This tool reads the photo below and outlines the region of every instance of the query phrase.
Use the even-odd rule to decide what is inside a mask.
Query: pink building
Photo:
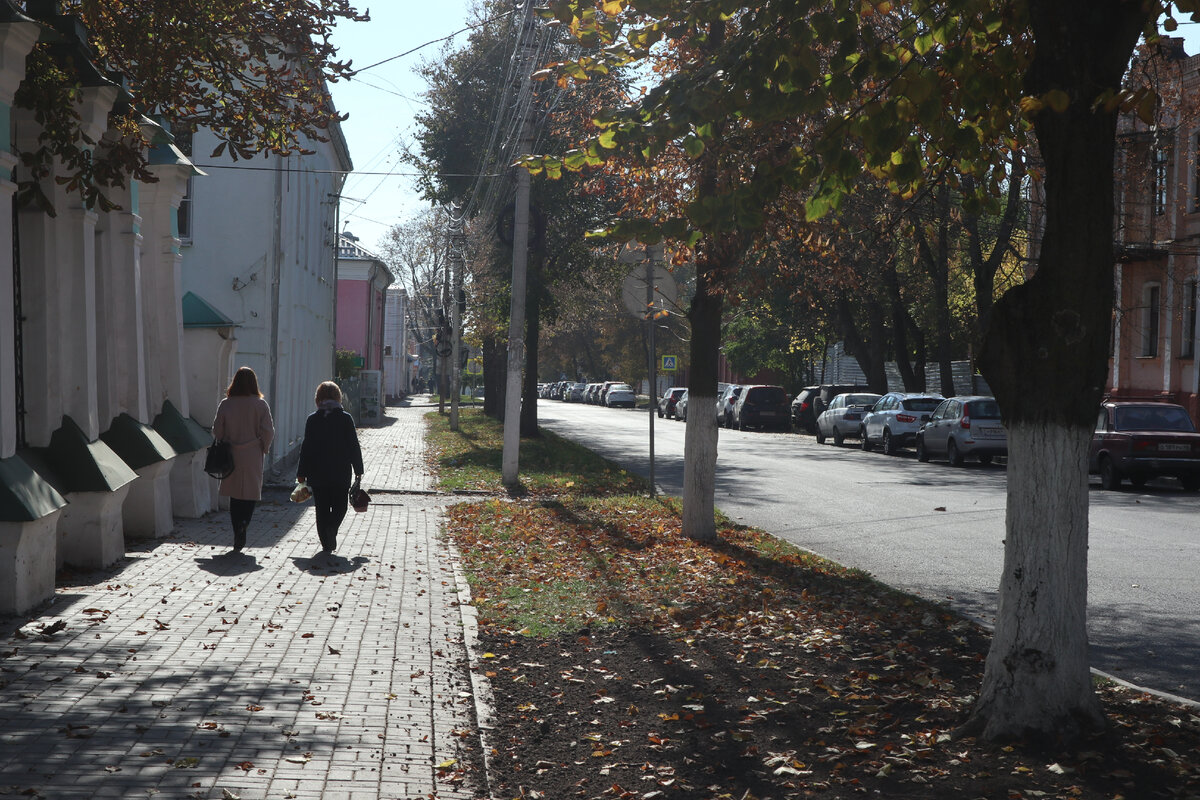
[[[384,316],[386,292],[393,279],[393,275],[382,260],[361,246],[355,236],[347,232],[340,235],[337,262],[337,303],[335,336],[338,350],[347,349],[358,353],[363,360],[362,368],[368,370],[381,370],[384,362]]]

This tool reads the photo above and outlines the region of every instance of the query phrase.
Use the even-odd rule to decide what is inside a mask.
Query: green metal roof
[[[19,455],[0,460],[0,522],[28,522],[40,519],[67,505],[67,501],[23,459]]]
[[[136,470],[174,457],[176,453],[169,443],[156,431],[150,426],[138,421],[125,412],[114,419],[109,429],[101,434],[101,440],[109,446],[131,469]]]
[[[202,298],[189,290],[182,298],[182,309],[183,327],[188,328],[212,328],[237,326],[235,323]]]
[[[23,454],[45,479],[51,482],[59,492],[113,491],[136,479],[138,475],[102,440],[89,441],[80,427],[68,416],[63,416],[63,425],[52,434],[49,447],[31,450],[28,455]],[[43,461],[50,474],[43,472],[36,461]]]
[[[195,452],[213,443],[213,436],[199,423],[191,418],[184,418],[168,399],[164,403],[162,411],[153,421],[153,427],[177,453]]]

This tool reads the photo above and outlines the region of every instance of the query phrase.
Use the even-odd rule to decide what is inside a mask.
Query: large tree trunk
[[[1116,89],[1147,17],[1140,4],[1116,0],[1032,0],[1030,12],[1037,53],[1026,77],[1026,93],[1037,97],[1054,88],[1067,92],[1071,102],[1064,113],[1045,109],[1032,117],[1045,166],[1046,224],[1036,275],[997,301],[979,362],[1005,413],[1010,447],[1005,553],[996,630],[978,700],[966,729],[991,739],[1070,739],[1103,723],[1088,671],[1085,616],[1088,523],[1085,449],[1105,383],[1113,301],[1113,173],[1116,116],[1094,102],[1105,89]]]
[[[519,421],[520,436],[532,437],[538,435],[537,393],[541,303],[542,299],[542,286],[540,277],[536,271],[527,296],[526,339],[526,364],[523,376],[521,411]]]

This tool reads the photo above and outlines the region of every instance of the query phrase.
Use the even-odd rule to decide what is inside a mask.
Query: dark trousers
[[[349,486],[327,487],[311,486],[316,514],[317,531],[323,550],[333,551],[336,547],[338,530],[347,512]]]
[[[256,505],[256,500],[246,500],[234,498],[230,498],[229,505],[230,516],[232,525],[235,531],[238,530],[240,525],[249,525]]]

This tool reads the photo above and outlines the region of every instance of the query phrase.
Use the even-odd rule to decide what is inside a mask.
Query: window
[[[1200,212],[1200,132],[1195,135],[1195,153],[1194,157],[1195,171],[1193,178],[1194,184],[1193,189],[1192,208],[1193,212]]]
[[[1197,317],[1197,292],[1198,282],[1195,278],[1185,282],[1183,293],[1181,344],[1180,355],[1184,358],[1195,358],[1195,344]]]
[[[191,216],[193,192],[193,177],[188,177],[185,192],[177,211],[177,235],[181,241],[190,241],[192,236]],[[175,144],[184,155],[190,158],[192,154],[193,136],[193,129],[181,127],[179,131],[174,133]]]
[[[1166,148],[1156,148],[1153,152],[1154,198],[1154,215],[1165,215],[1167,207],[1167,196],[1168,154]]]
[[[1165,150],[1157,147],[1153,152],[1154,196],[1154,215],[1164,215],[1166,211],[1167,199],[1167,155]]]
[[[1145,285],[1143,289],[1142,322],[1142,344],[1141,353],[1142,357],[1157,357],[1160,323],[1160,286],[1155,283]]]

